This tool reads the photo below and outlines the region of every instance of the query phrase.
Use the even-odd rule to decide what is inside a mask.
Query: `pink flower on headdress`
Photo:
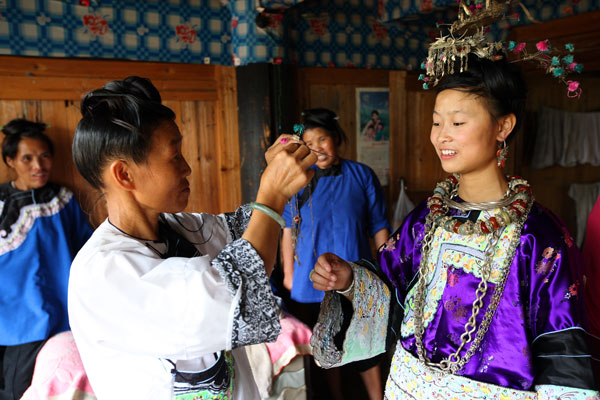
[[[572,81],[570,80],[567,82],[568,86],[568,91],[567,95],[570,99],[571,98],[577,97],[579,100],[582,90],[579,86],[581,84],[577,81]]]
[[[536,43],[536,47],[538,50],[539,51],[544,51],[542,52],[549,51],[548,39]]]
[[[572,71],[575,71],[575,66],[576,68],[577,64],[576,62],[571,62],[573,63],[568,64],[568,68]]]
[[[522,52],[525,48],[526,47],[526,43],[524,42],[520,42],[522,43],[518,43],[512,51],[514,52],[512,53],[518,53]]]

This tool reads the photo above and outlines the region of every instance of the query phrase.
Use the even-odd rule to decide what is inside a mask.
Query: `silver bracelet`
[[[274,220],[280,225],[282,229],[286,227],[286,223],[282,216],[280,215],[275,211],[269,207],[263,204],[255,202],[252,202],[248,204],[250,208],[258,210],[262,212]]]
[[[353,290],[354,289],[355,281],[354,276],[349,287],[346,289],[342,291],[336,290],[337,293],[345,296],[349,295]]]

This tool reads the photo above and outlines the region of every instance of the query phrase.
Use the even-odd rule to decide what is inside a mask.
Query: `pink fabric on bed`
[[[273,376],[277,376],[285,366],[289,364],[293,358],[299,355],[312,355],[312,350],[310,343],[312,332],[310,328],[296,318],[284,312],[282,318],[280,318],[281,332],[276,341],[271,343],[265,343],[273,365]]]
[[[56,335],[49,339],[40,351],[37,357],[32,383],[23,396],[21,400],[54,399],[66,399],[70,398],[89,399],[95,399],[71,332],[67,331]]]

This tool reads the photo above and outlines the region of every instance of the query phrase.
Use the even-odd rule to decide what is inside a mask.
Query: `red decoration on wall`
[[[197,31],[193,29],[188,25],[177,25],[175,29],[178,39],[187,44],[191,44],[195,42],[197,39]]]
[[[422,0],[421,6],[420,7],[420,11],[423,12],[428,12],[432,11],[433,7],[433,0]]]
[[[385,38],[388,34],[387,28],[384,26],[378,23],[373,23],[372,28],[373,32],[377,38],[381,39]]]
[[[384,0],[378,0],[377,5],[377,11],[378,17],[382,17],[384,13]]]
[[[108,30],[108,22],[101,16],[92,14],[88,14],[83,16],[83,23],[84,25],[90,33],[100,36],[105,34]]]
[[[328,33],[327,25],[322,20],[317,18],[312,18],[309,22],[311,28],[316,35],[322,36]]]

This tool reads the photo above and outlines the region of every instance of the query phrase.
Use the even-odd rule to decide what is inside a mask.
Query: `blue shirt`
[[[0,345],[9,346],[22,344],[46,339],[55,334],[69,329],[67,310],[67,293],[69,273],[72,261],[75,255],[91,235],[92,231],[83,213],[73,195],[68,189],[50,183],[42,188],[28,191],[20,191],[7,184],[0,185]]]
[[[296,246],[297,259],[294,263],[293,284],[291,295],[292,299],[304,303],[322,302],[324,293],[313,288],[308,276],[319,256],[326,252],[332,252],[344,259],[354,261],[363,258],[372,258],[369,237],[373,237],[379,230],[390,227],[386,219],[386,210],[383,190],[374,172],[366,165],[353,161],[341,159],[339,164],[325,170],[316,169],[316,173],[310,184],[290,200],[284,210],[283,216],[289,228],[294,228],[294,217],[298,215],[298,205],[300,221]]]

